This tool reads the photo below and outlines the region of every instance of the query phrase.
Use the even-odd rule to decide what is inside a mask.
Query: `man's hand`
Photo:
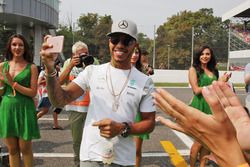
[[[79,55],[75,54],[74,54],[71,59],[70,63],[71,67],[73,67],[79,64],[80,62],[80,60]]]
[[[41,58],[42,62],[45,66],[47,71],[45,72],[50,73],[54,72],[55,68],[54,70],[55,59],[56,60],[58,56],[58,54],[53,54],[46,51],[48,48],[52,48],[53,46],[48,44],[46,41],[47,41],[47,39],[51,36],[49,35],[48,35],[44,37],[44,44],[43,42],[42,47],[40,53]]]
[[[93,126],[98,126],[98,127],[100,131],[100,135],[103,137],[108,138],[112,138],[120,134],[123,129],[126,126],[122,123],[119,123],[114,121],[110,119],[104,119],[97,122],[95,122],[94,121]]]

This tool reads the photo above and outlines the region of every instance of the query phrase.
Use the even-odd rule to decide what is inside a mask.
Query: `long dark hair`
[[[203,46],[196,54],[194,58],[193,66],[196,70],[198,74],[198,78],[200,75],[200,74],[204,73],[204,71],[201,67],[200,57],[202,54],[202,53],[205,49],[209,49],[211,54],[211,58],[207,65],[207,67],[217,78],[218,80],[219,74],[218,69],[216,67],[217,62],[212,49],[208,46]]]
[[[24,52],[23,57],[27,62],[32,63],[33,63],[33,58],[34,58],[30,51],[30,50],[27,40],[20,34],[15,34],[11,36],[8,40],[6,47],[6,52],[5,56],[6,60],[12,60],[13,58],[13,56],[11,50],[11,43],[13,39],[14,38],[18,38],[22,40],[24,44]]]
[[[138,70],[142,72],[142,68],[141,57],[141,50],[139,46],[137,46],[136,45],[135,50],[138,50],[138,55],[139,57],[137,61],[136,62],[135,66]]]

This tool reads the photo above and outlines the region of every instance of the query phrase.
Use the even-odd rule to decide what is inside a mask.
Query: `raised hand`
[[[176,119],[176,123],[161,117],[157,118],[164,124],[169,127],[187,134],[194,137],[198,141],[208,148],[213,152],[218,163],[222,166],[236,166],[241,164],[245,162],[241,149],[236,137],[236,131],[232,123],[226,113],[226,111],[233,106],[238,106],[238,102],[234,102],[235,97],[236,97],[227,85],[220,82],[215,82],[207,88],[203,88],[202,92],[204,97],[212,109],[213,115],[207,115],[198,110],[191,107],[182,102],[171,95],[167,92],[162,89],[158,89],[153,95],[155,99],[155,104],[162,110],[167,114],[171,116]],[[234,150],[233,153],[229,150]]]
[[[6,68],[2,74],[2,78],[3,77],[5,83],[11,86],[13,85],[13,80],[10,74]]]
[[[52,48],[53,46],[48,44],[46,41],[47,41],[47,40],[50,36],[48,35],[44,37],[44,44],[43,42],[42,47],[40,53],[41,59],[46,68],[46,69],[48,72],[49,73],[50,73],[54,72],[55,68],[54,70],[55,59],[56,60],[58,56],[58,54],[53,54],[47,51],[48,48]]]

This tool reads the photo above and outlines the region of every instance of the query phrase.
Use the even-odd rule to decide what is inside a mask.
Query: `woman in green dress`
[[[194,95],[190,105],[195,108],[207,114],[211,114],[211,111],[209,106],[202,95],[201,91],[204,86],[207,86],[211,84],[214,80],[218,80],[219,75],[218,71],[216,67],[216,61],[215,57],[211,48],[207,46],[203,46],[197,53],[195,57],[194,58],[194,62],[192,66],[189,70],[189,74],[188,76],[190,85],[191,85]],[[203,147],[196,141],[195,141],[191,148],[190,155],[190,167],[194,167],[195,165],[198,154],[200,152],[199,160],[200,159],[201,160],[203,156],[209,154],[209,151]]]
[[[4,142],[7,146],[9,154],[10,167],[21,167],[21,154],[22,154],[25,167],[33,167],[32,139],[36,139],[40,138],[40,134],[39,129],[37,122],[35,105],[33,99],[37,92],[37,85],[38,71],[36,66],[33,62],[33,57],[30,53],[29,47],[27,42],[22,35],[17,34],[10,37],[7,44],[5,57],[6,61],[0,64],[0,95],[2,96],[2,100],[0,104],[0,138],[4,138]]]
[[[134,167],[140,167],[141,162],[141,158],[142,148],[143,140],[145,140],[149,139],[149,134],[147,133],[144,134],[136,135],[134,138],[136,145],[136,166]],[[135,68],[141,72],[142,72],[148,76],[147,71],[143,66],[141,62],[141,50],[139,46],[136,46],[134,52],[131,57],[131,63]],[[138,111],[135,120],[136,122],[140,122],[142,120],[141,113],[142,112]]]

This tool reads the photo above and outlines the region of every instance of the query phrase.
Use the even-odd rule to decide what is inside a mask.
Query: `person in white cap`
[[[40,53],[43,62],[45,66],[49,97],[53,105],[58,106],[62,106],[74,100],[83,94],[87,88],[90,90],[90,102],[81,144],[80,157],[80,167],[105,166],[118,167],[125,166],[134,166],[136,154],[135,144],[131,135],[136,134],[148,133],[153,131],[155,124],[155,113],[156,109],[153,103],[153,99],[151,94],[154,90],[153,80],[146,75],[138,71],[135,67],[131,66],[130,60],[135,47],[137,45],[137,25],[133,22],[127,19],[112,23],[111,32],[107,35],[109,39],[109,47],[112,60],[108,63],[100,65],[90,65],[82,72],[69,84],[62,89],[55,76],[55,70],[53,66],[55,55],[48,53],[46,49],[52,47],[46,43],[46,38]],[[142,119],[139,123],[134,123],[137,111],[141,111]]]

